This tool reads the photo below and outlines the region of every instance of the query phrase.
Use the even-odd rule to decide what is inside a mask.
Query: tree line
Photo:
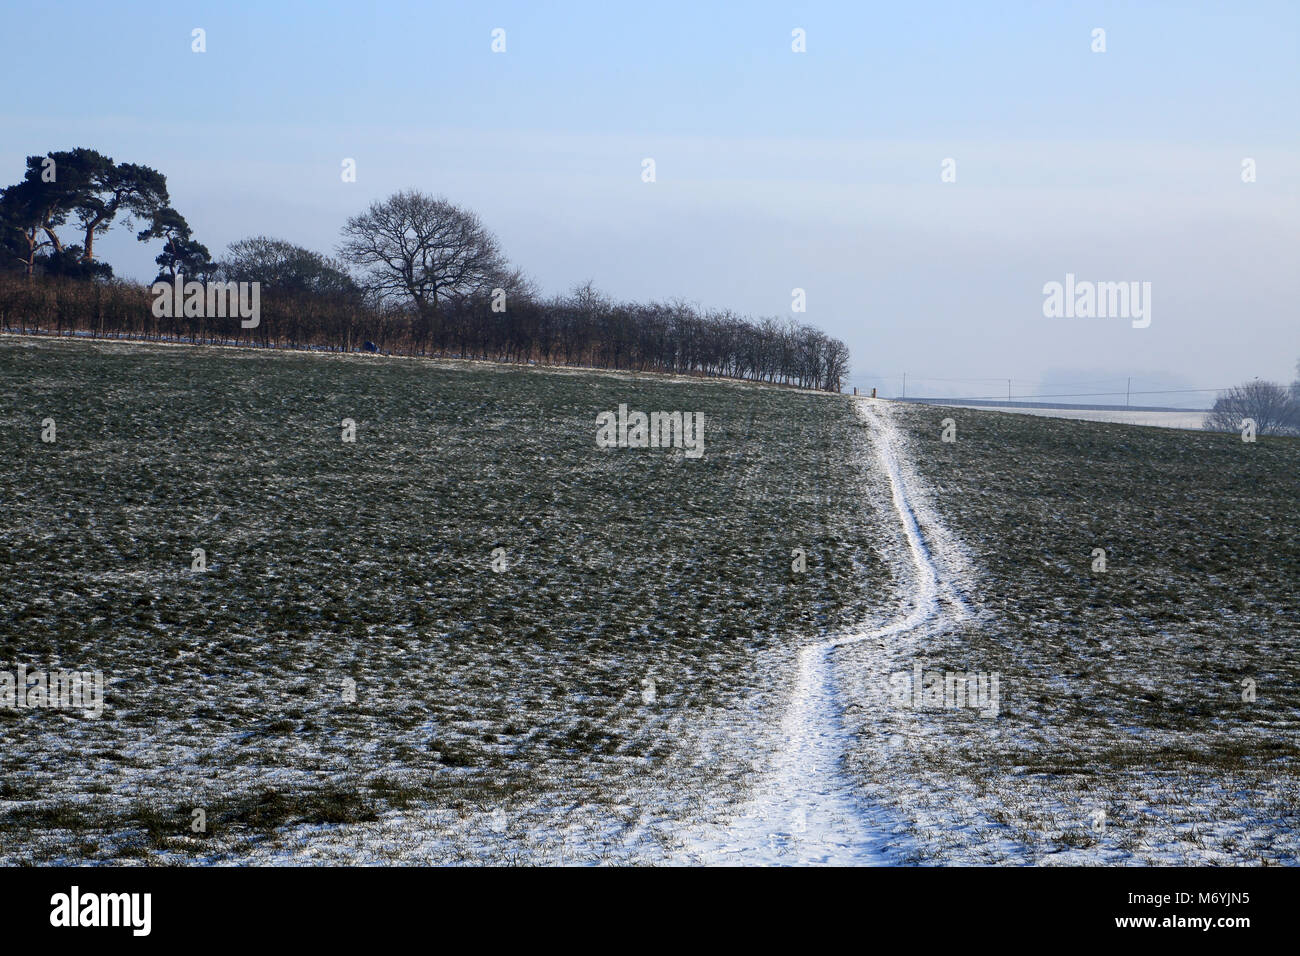
[[[233,243],[219,260],[213,258],[169,200],[165,176],[149,167],[117,162],[93,150],[79,149],[28,157],[24,179],[0,192],[0,326],[13,329],[209,343],[253,344],[281,348],[363,349],[405,354],[725,377],[839,391],[850,366],[845,343],[792,319],[753,319],[725,310],[707,310],[681,300],[644,303],[615,301],[587,282],[561,295],[541,296],[531,279],[507,261],[498,241],[475,213],[439,197],[403,190],[346,221],[334,255],[326,255],[274,238],[256,235]],[[113,278],[112,267],[96,258],[93,242],[116,222],[126,223],[142,242],[161,241],[157,280],[259,282],[262,312],[257,327],[243,329],[238,318],[201,315],[155,316],[151,287]]]

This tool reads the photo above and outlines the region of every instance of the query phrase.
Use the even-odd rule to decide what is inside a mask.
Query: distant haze
[[[1300,351],[1300,64],[1300,11],[1291,3],[1191,7],[1088,4],[986,13],[965,4],[756,6],[703,10],[693,4],[401,5],[310,4],[270,12],[248,1],[216,8],[24,4],[6,11],[0,58],[10,91],[38,83],[39,95],[9,96],[0,108],[0,182],[16,182],[27,154],[82,145],[165,172],[174,202],[215,256],[244,235],[269,234],[332,254],[344,219],[401,187],[422,188],[474,209],[547,294],[590,279],[616,299],[683,299],[753,315],[791,316],[792,289],[807,290],[807,321],[846,341],[853,354],[851,383],[897,395],[906,371],[908,395],[1006,396],[1082,393],[1140,391],[1133,404],[1207,407],[1214,389],[1255,377],[1291,381]],[[1070,273],[1087,280],[1151,282],[1151,326],[1137,330],[1123,318],[1044,318],[1042,286]],[[149,280],[154,253],[119,223],[96,250],[120,275]],[[47,64],[51,44],[65,52],[96,50],[94,80]],[[190,53],[190,30],[206,28],[208,53]],[[489,51],[492,28],[507,29],[507,52]],[[357,160],[358,182],[340,182],[342,159]],[[790,51],[792,28],[807,30],[807,53]],[[1106,28],[1106,53],[1090,51],[1092,28]],[[640,179],[645,157],[656,160],[656,183]],[[955,159],[956,182],[940,182],[944,159]],[[1256,182],[1241,181],[1243,159],[1255,161]],[[1112,394],[1079,402],[1123,403]]]

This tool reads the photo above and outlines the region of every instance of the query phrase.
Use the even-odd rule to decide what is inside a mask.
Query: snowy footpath
[[[924,625],[941,613],[939,573],[919,529],[899,462],[903,444],[886,407],[859,399],[856,412],[869,424],[879,466],[888,477],[894,509],[906,540],[908,568],[898,568],[898,579],[912,582],[903,617],[871,631],[841,635],[800,648],[793,693],[781,727],[780,746],[770,771],[760,780],[753,798],[729,824],[689,838],[683,861],[696,864],[875,865],[891,862],[888,849],[895,838],[883,814],[860,804],[841,770],[846,741],[831,673],[836,649],[866,641],[884,642]]]

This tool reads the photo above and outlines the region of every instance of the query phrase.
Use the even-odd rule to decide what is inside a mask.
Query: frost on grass
[[[767,728],[779,722],[797,644],[854,626],[896,591],[858,501],[862,475],[845,461],[858,424],[847,402],[834,397],[725,383],[405,360],[0,339],[0,560],[7,572],[0,618],[0,664],[104,670],[108,710],[98,722],[47,710],[0,711],[0,862],[589,862],[668,859],[685,822],[723,818],[748,788]],[[708,418],[704,459],[689,462],[680,451],[597,449],[594,416],[625,401],[631,408],[700,411]],[[58,442],[40,443],[39,421],[57,419]],[[791,573],[791,549],[807,550],[807,572]],[[357,422],[356,443],[340,442],[341,419]],[[206,550],[207,572],[191,572],[191,549]],[[206,832],[191,832],[193,809],[205,810]],[[495,548],[505,549],[507,571],[491,570]]]
[[[933,550],[973,613],[965,620],[942,622],[886,647],[847,649],[838,673],[856,743],[847,759],[865,798],[910,818],[915,860],[923,862],[1144,863],[1295,863],[1300,845],[1300,736],[1300,542],[1297,538],[1300,442],[1280,438],[1245,446],[1237,436],[1177,432],[960,410],[901,407],[892,412],[909,436],[908,453],[916,474],[922,530],[930,541],[949,540]],[[909,668],[918,659],[928,668],[1001,673],[1001,713],[990,721],[969,710],[916,710],[892,706],[886,694],[888,673]],[[940,443],[939,419],[956,418],[958,442]],[[1107,571],[1092,571],[1092,550],[1107,551]],[[1243,701],[1244,680],[1255,681],[1256,700]]]

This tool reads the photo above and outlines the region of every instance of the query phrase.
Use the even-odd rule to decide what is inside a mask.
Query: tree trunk
[[[83,253],[81,261],[86,262],[92,262],[94,257],[93,248],[95,231],[104,220],[105,216],[100,216],[87,226],[85,233]]]

